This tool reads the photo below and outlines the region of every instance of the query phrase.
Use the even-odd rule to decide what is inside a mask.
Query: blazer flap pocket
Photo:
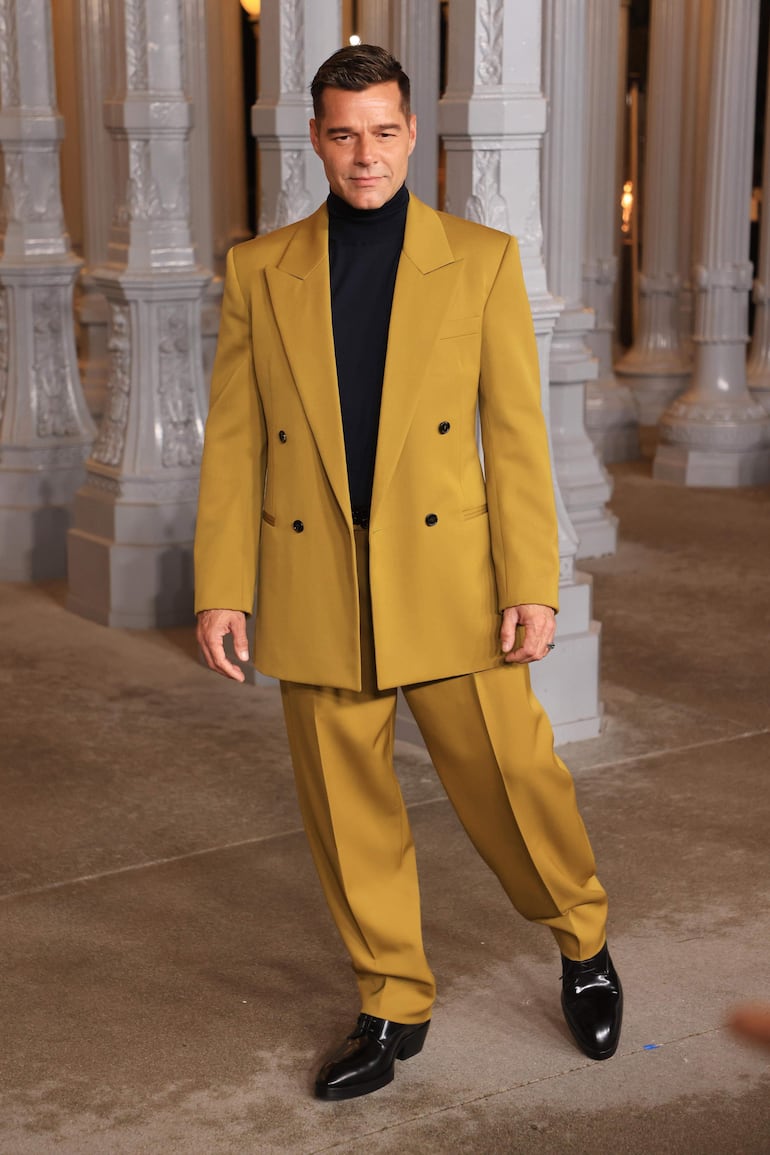
[[[467,317],[453,318],[445,320],[441,328],[439,336],[441,340],[467,335],[471,335],[479,332],[481,327],[481,315]]]

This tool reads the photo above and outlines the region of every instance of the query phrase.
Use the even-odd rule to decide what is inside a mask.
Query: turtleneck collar
[[[403,229],[409,201],[409,192],[403,184],[390,200],[378,208],[372,209],[359,209],[350,205],[335,193],[330,192],[326,202],[329,216],[331,233],[360,241],[370,236],[372,240],[395,229]]]

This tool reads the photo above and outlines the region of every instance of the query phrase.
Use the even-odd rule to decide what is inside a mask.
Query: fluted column
[[[391,8],[390,0],[358,0],[358,26],[356,30],[361,37],[362,42],[385,47],[392,51],[390,44],[390,40],[392,33]]]
[[[0,579],[20,581],[63,576],[66,566],[66,537],[72,499],[84,475],[83,464],[95,434],[80,387],[73,327],[73,285],[81,263],[71,251],[61,203],[59,152],[64,123],[57,113],[50,3],[46,0],[0,0],[0,143],[2,149],[4,232],[0,269]]]
[[[616,376],[632,390],[639,418],[642,442],[651,457],[657,440],[657,423],[666,406],[686,388],[690,370],[679,342],[679,202],[682,159],[682,109],[685,50],[686,4],[681,0],[651,0],[650,53],[647,92],[646,135],[643,200],[643,259],[639,284],[640,294],[639,322],[633,345],[615,365]]]
[[[394,54],[410,77],[412,112],[416,114],[419,144],[409,161],[409,187],[419,197],[432,206],[437,206],[438,158],[438,123],[437,104],[439,93],[439,4],[423,0],[393,0],[389,3],[382,0],[359,0],[359,30],[364,42],[382,45]]]
[[[617,245],[619,212],[616,171],[617,135],[617,94],[620,36],[620,0],[588,0],[587,139],[587,174],[583,284],[583,301],[596,312],[596,326],[586,339],[600,363],[597,380],[588,382],[586,389],[586,428],[604,462],[622,461],[635,458],[639,453],[638,425],[630,390],[618,383],[613,371],[614,295],[617,276]]]
[[[259,233],[268,232],[305,216],[317,207],[328,195],[328,186],[322,166],[314,154],[308,135],[308,122],[313,112],[308,88],[320,64],[342,45],[341,7],[338,0],[263,0],[260,21],[260,93],[252,111],[252,131],[259,143],[261,190],[259,213]]]
[[[78,493],[69,545],[70,609],[106,624],[142,628],[182,623],[192,618],[192,542],[205,402],[201,352],[200,302],[211,275],[197,264],[190,223],[190,177],[188,142],[193,110],[183,91],[184,25],[180,0],[110,0],[109,25],[113,39],[113,95],[104,104],[105,123],[112,139],[116,196],[106,263],[92,273],[110,305],[110,362],[109,397],[89,464],[86,484]]]
[[[578,557],[595,557],[615,552],[617,541],[617,520],[605,507],[613,486],[585,429],[585,382],[597,379],[598,365],[585,341],[594,323],[594,314],[582,304],[582,287],[585,143],[586,0],[544,0],[544,86],[550,113],[543,151],[543,211],[545,260],[549,289],[565,302],[554,331],[549,362],[551,427],[555,466],[564,502],[578,536]]]
[[[77,84],[80,115],[84,269],[79,282],[76,300],[76,312],[79,328],[80,366],[84,392],[91,412],[97,419],[102,415],[107,399],[110,359],[108,346],[109,324],[109,307],[106,299],[91,277],[91,270],[106,261],[114,193],[109,139],[104,127],[104,105],[110,74],[108,25],[108,0],[77,0],[74,9],[74,34],[77,44],[77,68],[75,78]]]
[[[432,206],[437,207],[439,150],[438,125],[439,72],[439,5],[421,0],[393,0],[392,9],[393,37],[393,51],[410,77],[412,89],[412,110],[416,115],[420,143],[410,159],[409,186],[416,195]]]
[[[540,206],[540,162],[546,110],[542,87],[542,0],[454,0],[450,8],[448,87],[439,109],[439,122],[446,149],[447,209],[518,236],[539,350],[544,410],[548,416],[548,366],[552,333],[562,307],[548,291],[543,258]],[[598,670],[599,625],[591,620],[591,579],[575,570],[577,539],[555,479],[561,572],[561,610],[558,623],[558,647],[547,661],[532,669],[533,684],[551,719],[559,742],[595,735],[599,731]]]
[[[764,141],[759,259],[753,289],[753,297],[755,306],[754,327],[747,369],[748,384],[751,394],[770,414],[770,84],[768,84],[764,125]]]
[[[699,48],[701,21],[700,14],[702,0],[685,0],[685,19],[683,93],[678,215],[679,219],[679,339],[682,352],[691,372],[693,359],[694,298],[692,283],[694,224],[699,215],[699,205],[702,198],[702,181],[700,175],[700,165],[702,149],[698,147],[700,94],[699,89]]]
[[[691,388],[668,408],[661,421],[661,441],[655,458],[654,473],[658,478],[690,485],[735,486],[770,481],[770,417],[747,390],[745,353],[748,336],[748,297],[753,272],[749,257],[749,218],[759,15],[759,0],[703,0],[704,31],[702,64],[707,68],[708,97],[703,174],[703,205],[696,243],[694,280],[695,302],[695,359]]]

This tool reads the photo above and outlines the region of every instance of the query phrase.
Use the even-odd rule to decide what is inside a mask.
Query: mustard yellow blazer
[[[500,610],[531,601],[558,607],[557,529],[546,432],[541,408],[537,351],[515,238],[430,208],[412,195],[394,294],[383,388],[370,523],[370,576],[378,681],[383,688],[458,675],[500,664]],[[203,457],[195,548],[196,609],[227,608],[251,612],[257,587],[255,663],[262,672],[285,680],[360,690],[360,649],[355,557],[331,318],[326,205],[302,221],[230,250]],[[482,471],[475,437],[478,406],[485,463]]]

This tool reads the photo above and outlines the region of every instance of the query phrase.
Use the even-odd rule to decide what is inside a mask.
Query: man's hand
[[[227,659],[222,641],[228,633],[232,634],[235,652],[239,660],[248,662],[249,656],[245,614],[240,611],[220,609],[210,609],[199,612],[198,617],[196,636],[207,665],[213,670],[239,682],[245,682],[245,676],[242,670]]]
[[[534,604],[524,604],[507,608],[503,611],[500,635],[502,651],[506,662],[526,663],[540,660],[547,655],[555,633],[555,611],[549,606]],[[523,644],[515,650],[515,633],[517,626],[522,626],[524,630]]]

